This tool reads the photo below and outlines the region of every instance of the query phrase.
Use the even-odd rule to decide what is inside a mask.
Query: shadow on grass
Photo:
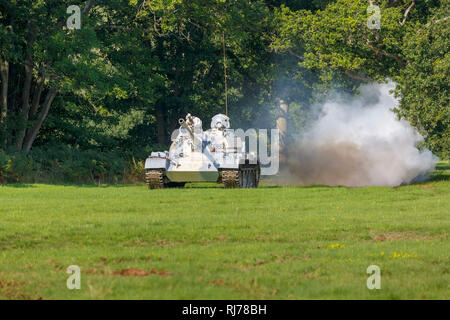
[[[83,188],[121,188],[133,186],[146,187],[146,183],[140,183],[116,184],[113,183],[109,184],[87,183],[82,184],[70,183],[18,183],[4,184],[0,183],[0,187],[4,186],[14,188],[33,188],[38,187],[39,184],[54,186],[61,186]],[[436,169],[425,179],[411,183],[412,185],[419,184],[424,184],[442,181],[450,181],[450,161],[441,161],[436,165]],[[314,185],[277,184],[273,181],[269,179],[265,182],[263,178],[258,188],[269,189],[276,189],[286,187],[299,187],[309,189],[350,188],[352,187],[340,186]],[[198,183],[187,183],[185,187],[175,187],[169,189],[224,189],[223,185],[215,183],[210,183],[200,182]]]
[[[50,185],[59,186],[75,187],[84,188],[118,188],[142,186],[147,186],[143,183],[138,183],[134,184],[52,184]]]
[[[450,170],[450,164],[447,162],[441,162],[436,165],[436,169],[437,171],[442,170]]]
[[[435,172],[437,173],[433,173],[424,183],[428,182],[445,181],[449,181],[450,175],[450,173],[448,173],[442,172],[444,173]]]
[[[37,186],[33,184],[23,183],[14,183],[12,184],[0,184],[0,188],[2,186],[16,188],[34,188]]]
[[[187,189],[225,189],[222,184],[214,183],[205,183],[199,182],[201,183],[187,183],[185,187],[181,187],[182,189],[186,188]],[[280,185],[271,185],[273,184],[265,185],[264,183],[260,183],[262,184],[259,184],[258,189],[261,188],[267,189],[268,188],[280,188],[284,186]]]
[[[65,183],[44,183],[41,182],[37,183],[22,183],[4,184],[0,184],[0,188],[2,186],[16,188],[35,188],[39,186],[40,185],[57,186],[66,187],[89,188],[120,188],[134,186],[142,186],[146,185],[144,183],[138,184],[87,184]]]
[[[412,183],[413,185],[418,184],[425,184],[434,182],[445,181],[449,181],[450,175],[450,166],[447,160],[444,162],[440,162],[437,164],[435,169],[429,176],[422,180],[416,181]]]
[[[436,181],[448,181],[450,176],[450,163],[447,161],[440,161],[436,166],[436,170],[432,173],[427,181],[435,182]]]

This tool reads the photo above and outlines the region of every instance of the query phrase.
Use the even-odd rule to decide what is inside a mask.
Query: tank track
[[[260,175],[260,171],[259,166],[251,165],[245,165],[237,170],[223,170],[221,179],[223,184],[225,188],[257,188],[259,183]]]
[[[248,166],[244,166],[239,169],[240,173],[240,187],[243,188],[257,188],[259,183],[260,173],[260,171],[259,166],[249,165]]]
[[[239,188],[240,186],[240,174],[238,170],[223,170],[222,173],[222,181],[224,185],[225,188]]]
[[[159,189],[164,188],[164,174],[163,170],[147,170],[145,174],[145,180],[147,184],[149,189]]]

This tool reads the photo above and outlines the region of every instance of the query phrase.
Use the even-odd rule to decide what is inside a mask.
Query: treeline
[[[228,107],[233,126],[246,128],[254,125],[272,127],[279,99],[286,100],[290,107],[291,127],[301,128],[307,122],[311,108],[336,89],[354,93],[361,83],[391,79],[397,83],[397,93],[401,99],[397,115],[410,121],[425,136],[428,147],[439,156],[449,158],[449,98],[448,94],[449,54],[449,2],[434,0],[386,0],[373,2],[381,11],[380,28],[369,28],[367,24],[374,12],[368,13],[369,0],[292,0],[288,1],[260,0],[164,0],[14,1],[0,0],[0,182],[31,181],[90,182],[104,181],[116,182],[132,180],[146,155],[153,149],[167,147],[172,130],[176,128],[178,118],[190,112],[201,117],[207,126],[210,116],[225,110],[225,76],[228,88]],[[73,31],[67,28],[69,5],[79,5],[81,17],[81,28]]]

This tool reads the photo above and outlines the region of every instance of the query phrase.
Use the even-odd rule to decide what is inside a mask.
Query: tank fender
[[[165,152],[152,152],[150,156],[146,159],[145,164],[145,169],[168,169],[170,165],[170,160],[168,151],[163,151]]]

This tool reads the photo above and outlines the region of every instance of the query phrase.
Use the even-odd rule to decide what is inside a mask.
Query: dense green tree
[[[448,157],[448,2],[436,0],[382,0],[374,2],[381,10],[381,29],[370,29],[367,23],[372,13],[368,13],[369,1],[363,0],[254,0],[152,0],[66,1],[54,0],[24,1],[0,0],[0,149],[29,151],[32,146],[47,147],[61,144],[80,149],[115,150],[130,153],[168,144],[171,131],[177,126],[177,119],[190,112],[201,117],[207,127],[209,118],[216,113],[228,111],[234,127],[273,126],[279,99],[289,102],[291,126],[298,129],[306,125],[313,106],[322,100],[336,87],[353,93],[362,82],[393,80],[398,83],[397,93],[401,99],[398,114],[419,128],[434,152]],[[68,5],[79,5],[82,12],[81,30],[67,30]]]
[[[228,1],[196,0],[192,1],[155,1],[135,4],[141,8],[138,14],[137,23],[142,35],[139,47],[143,49],[143,54],[153,57],[158,69],[154,71],[160,80],[154,83],[155,100],[149,110],[156,116],[158,144],[166,144],[168,135],[177,125],[177,119],[189,112],[198,114],[205,120],[217,112],[226,112],[225,92],[224,83],[226,68],[227,74],[229,112],[236,119],[249,119],[249,113],[257,111],[254,104],[265,97],[260,96],[268,93],[267,89],[270,79],[271,58],[268,48],[269,41],[266,36],[271,17],[269,11],[262,1],[247,2],[242,0]]]
[[[89,89],[89,81],[93,81],[98,67],[99,58],[94,50],[96,42],[95,35],[85,22],[83,29],[75,31],[66,29],[67,7],[74,2],[70,1],[11,1],[1,0],[0,5],[0,59],[2,84],[1,141],[2,148],[12,147],[18,150],[30,150],[42,125],[46,118],[57,94],[63,92],[73,92]],[[94,0],[86,2],[81,13],[85,17],[92,7]]]
[[[408,62],[407,65],[396,79],[398,85],[397,92],[401,98],[398,113],[409,121],[421,131],[432,150],[446,159],[450,156],[450,98],[449,94],[450,54],[449,50],[450,44],[450,2],[444,2],[442,7],[434,11],[431,17],[424,24],[417,24],[416,28],[411,28],[405,37],[402,51],[405,58]]]

